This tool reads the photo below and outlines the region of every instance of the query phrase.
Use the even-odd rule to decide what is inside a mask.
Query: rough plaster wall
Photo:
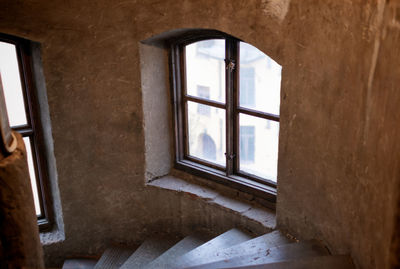
[[[393,230],[394,192],[399,180],[399,146],[397,142],[400,132],[398,107],[400,103],[399,86],[399,28],[389,25],[394,19],[384,1],[366,1],[361,5],[355,1],[330,1],[321,6],[318,1],[303,1],[297,4],[292,2],[284,32],[290,37],[285,45],[285,55],[291,55],[284,70],[287,110],[282,110],[280,156],[279,177],[278,206],[278,225],[303,238],[322,238],[336,254],[350,252],[358,266],[362,268],[387,268],[389,242]]]
[[[42,54],[47,86],[66,238],[64,242],[46,247],[46,255],[56,261],[57,257],[80,253],[94,253],[112,241],[135,241],[144,238],[150,230],[170,225],[178,230],[192,225],[193,212],[205,212],[202,223],[217,216],[222,220],[217,222],[222,227],[241,220],[222,211],[204,209],[186,197],[144,187],[145,153],[139,51],[139,42],[159,33],[180,28],[211,28],[229,33],[258,47],[283,65],[279,178],[278,217],[281,226],[303,237],[320,237],[338,252],[350,251],[357,264],[365,268],[384,268],[385,248],[391,227],[392,207],[391,191],[399,175],[390,174],[398,170],[396,151],[388,145],[395,145],[399,127],[389,109],[399,104],[394,81],[397,68],[391,50],[398,39],[398,30],[388,31],[389,39],[375,40],[381,21],[385,22],[384,1],[308,1],[224,0],[107,1],[46,1],[42,0],[22,1],[0,0],[0,31],[25,37],[42,43]],[[390,66],[394,68],[389,78],[383,76]],[[382,86],[389,88],[382,95]],[[376,58],[373,54],[387,56]],[[175,211],[179,204],[182,211]]]
[[[217,207],[206,207],[198,202],[192,201],[192,197],[144,187],[145,157],[143,118],[139,53],[139,42],[164,31],[180,28],[213,28],[232,33],[239,37],[250,39],[252,43],[261,47],[266,39],[257,33],[267,33],[269,37],[276,35],[272,30],[278,19],[269,14],[264,18],[270,4],[257,1],[247,3],[237,2],[237,11],[231,1],[164,1],[87,1],[15,1],[1,0],[0,18],[0,32],[21,36],[41,43],[44,74],[47,82],[47,92],[54,142],[54,150],[57,163],[58,179],[65,233],[65,241],[45,246],[48,265],[58,265],[65,256],[97,253],[113,242],[136,242],[143,239],[153,230],[171,229],[180,231],[194,229],[197,222],[201,225],[219,225],[214,229],[221,231],[244,221],[237,215]],[[267,45],[273,49],[273,55],[277,54],[277,41],[270,38]],[[247,24],[233,24],[234,19],[246,20]],[[251,12],[255,15],[248,19],[247,12]]]

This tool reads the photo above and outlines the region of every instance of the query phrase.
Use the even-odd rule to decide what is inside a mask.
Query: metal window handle
[[[235,67],[236,65],[234,60],[226,59],[225,58],[226,68],[226,69],[232,72],[234,69],[235,71]]]
[[[225,155],[228,160],[232,160],[237,156],[234,154],[230,154],[229,156],[226,152]]]

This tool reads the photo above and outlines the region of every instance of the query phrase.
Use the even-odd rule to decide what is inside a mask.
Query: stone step
[[[262,250],[253,254],[236,256],[232,258],[209,263],[209,262],[196,266],[188,266],[188,268],[193,269],[200,269],[223,268],[230,268],[272,263],[280,262],[288,260],[298,259],[307,257],[311,257],[329,255],[329,252],[326,248],[315,242],[301,242],[299,243],[295,243],[283,245],[265,250]]]
[[[159,236],[157,237],[150,238],[143,242],[141,246],[132,254],[120,268],[123,269],[142,268],[155,259],[178,242],[181,239],[177,237],[171,237]]]
[[[111,247],[106,250],[101,257],[94,268],[95,269],[118,269],[129,257],[133,252],[133,249],[118,247]]]
[[[198,247],[210,240],[212,236],[206,233],[198,234],[187,236],[157,258],[144,267],[145,269],[170,268],[170,264],[174,262],[176,258],[181,256]]]
[[[220,235],[200,246],[178,258],[177,258],[173,264],[171,264],[171,268],[186,268],[192,265],[192,262],[201,259],[207,261],[210,256],[211,258],[213,254],[218,251],[244,242],[252,239],[252,236],[244,232],[234,228]]]
[[[245,269],[243,268],[250,269],[305,269],[303,268],[312,269],[355,269],[355,267],[350,256],[346,255],[337,255],[335,256],[320,256],[307,258],[303,258],[294,260],[265,264],[256,265],[252,266],[230,267],[230,268],[241,269]]]
[[[65,260],[63,265],[62,269],[94,269],[95,266],[98,261],[97,259],[90,259],[84,258],[86,259],[69,259]]]
[[[251,255],[266,252],[268,249],[293,242],[280,232],[278,231],[274,231],[255,238],[236,245],[222,250],[218,250],[207,257],[207,263],[230,259],[237,256],[242,256]],[[196,259],[193,259],[190,266],[200,265],[204,263],[204,259],[200,258]]]

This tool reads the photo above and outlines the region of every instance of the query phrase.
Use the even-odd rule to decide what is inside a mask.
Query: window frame
[[[27,124],[23,125],[13,126],[11,129],[21,134],[22,138],[29,137],[36,179],[36,185],[41,213],[41,215],[37,216],[37,220],[40,232],[46,231],[50,229],[52,224],[52,197],[49,188],[49,177],[44,136],[39,103],[36,84],[34,78],[33,69],[32,42],[22,38],[0,33],[0,41],[14,45],[16,50],[19,72],[21,83],[21,88],[24,101]]]
[[[171,95],[173,107],[174,140],[175,168],[192,174],[198,176],[206,178],[254,195],[260,197],[266,201],[269,207],[274,208],[276,201],[276,192],[277,184],[271,180],[266,179],[244,172],[239,169],[240,134],[239,113],[241,113],[263,119],[275,121],[279,123],[279,115],[276,115],[239,106],[239,75],[240,73],[238,64],[240,55],[239,45],[241,40],[218,31],[200,30],[172,40],[171,39],[169,44],[170,50],[169,59],[170,71]],[[227,62],[234,62],[235,68],[231,71],[225,71],[225,77],[226,89],[225,104],[216,101],[203,99],[199,97],[187,95],[185,57],[185,46],[200,41],[210,39],[225,39],[225,66],[227,66]],[[188,136],[188,131],[187,127],[188,117],[187,109],[186,105],[188,101],[193,101],[197,103],[219,108],[225,109],[226,115],[226,151],[227,158],[226,167],[222,167],[216,164],[205,161],[189,155]]]

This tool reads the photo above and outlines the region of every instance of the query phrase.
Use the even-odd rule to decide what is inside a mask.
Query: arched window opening
[[[203,34],[194,34],[174,41],[171,47],[172,86],[173,88],[176,141],[176,166],[189,171],[192,170],[220,181],[232,182],[252,187],[262,185],[276,188],[277,176],[279,126],[280,88],[282,67],[271,58],[255,47],[242,41],[219,32],[210,32]]]

